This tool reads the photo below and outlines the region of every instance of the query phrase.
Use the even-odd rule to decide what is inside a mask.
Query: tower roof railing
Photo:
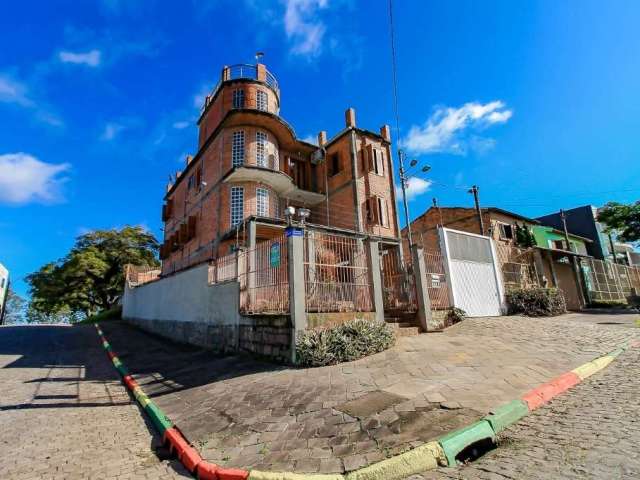
[[[265,68],[265,79],[258,78],[258,66],[254,64],[236,64],[224,68],[228,71],[227,75],[219,81],[208,96],[203,107],[204,111],[215,96],[224,82],[232,80],[243,79],[255,80],[263,82],[274,90],[279,97],[279,88],[277,80],[273,74]]]

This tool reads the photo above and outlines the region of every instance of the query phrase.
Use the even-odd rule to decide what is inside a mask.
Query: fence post
[[[303,331],[307,328],[305,286],[304,259],[304,230],[293,227],[288,227],[286,231],[287,241],[288,263],[289,291],[289,308],[292,327],[291,350],[291,359],[292,363],[296,363],[296,355],[295,346],[298,333]]]
[[[371,280],[374,307],[376,315],[375,316],[377,321],[384,322],[384,311],[383,290],[382,275],[380,262],[379,241],[370,240],[368,241],[369,247],[370,269],[372,282]]]
[[[426,271],[426,267],[424,259],[423,249],[414,243],[411,247],[413,274],[415,278],[415,284],[418,310],[417,314],[422,330],[427,332],[432,331],[438,328],[434,323],[431,308],[431,303],[429,297]]]

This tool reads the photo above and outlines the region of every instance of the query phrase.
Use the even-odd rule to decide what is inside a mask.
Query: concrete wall
[[[133,324],[141,328],[178,342],[191,344],[209,349],[219,353],[247,352],[284,361],[290,359],[291,338],[292,332],[289,316],[244,316],[239,313],[239,285],[236,281],[212,285],[208,285],[208,265],[203,265],[185,271],[135,288],[126,287],[123,299],[123,318]]]

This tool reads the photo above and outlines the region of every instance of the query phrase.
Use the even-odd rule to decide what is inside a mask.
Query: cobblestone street
[[[111,363],[103,351],[93,326],[72,327],[58,326],[0,327],[0,478],[4,480],[33,479],[131,479],[190,478],[178,462],[160,462],[152,451],[159,439],[152,435],[153,429],[126,391]]]
[[[640,390],[640,348],[634,348],[624,353],[607,368],[523,419],[501,435],[498,449],[463,467],[441,469],[422,475],[411,476],[408,480],[437,480],[452,479],[487,480],[510,479],[640,479],[640,398],[638,394]],[[633,327],[629,321],[619,327]]]

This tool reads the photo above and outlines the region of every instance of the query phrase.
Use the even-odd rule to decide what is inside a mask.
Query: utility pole
[[[411,223],[410,225],[408,206],[406,192],[407,182],[406,171],[404,167],[404,153],[402,150],[398,150],[399,166],[399,171],[400,175],[401,185],[403,200],[403,204],[405,219],[407,225],[408,237],[409,249],[411,249],[413,245]]]
[[[616,264],[618,263],[618,259],[615,251],[615,247],[612,236],[611,232],[609,232],[608,235],[611,251],[613,258],[614,263]]]
[[[437,209],[439,216],[440,222],[440,226],[444,227],[442,213],[437,201],[437,198],[433,197],[435,198],[432,199],[433,207]]]
[[[566,220],[566,215],[563,209],[560,210],[560,215],[563,226],[563,228],[565,239],[567,251],[571,251],[571,245],[570,243]]]
[[[483,236],[485,235],[482,214],[479,203],[478,187],[474,184],[468,192],[473,194],[474,198],[475,208],[477,213],[479,226],[480,230],[480,234]]]

